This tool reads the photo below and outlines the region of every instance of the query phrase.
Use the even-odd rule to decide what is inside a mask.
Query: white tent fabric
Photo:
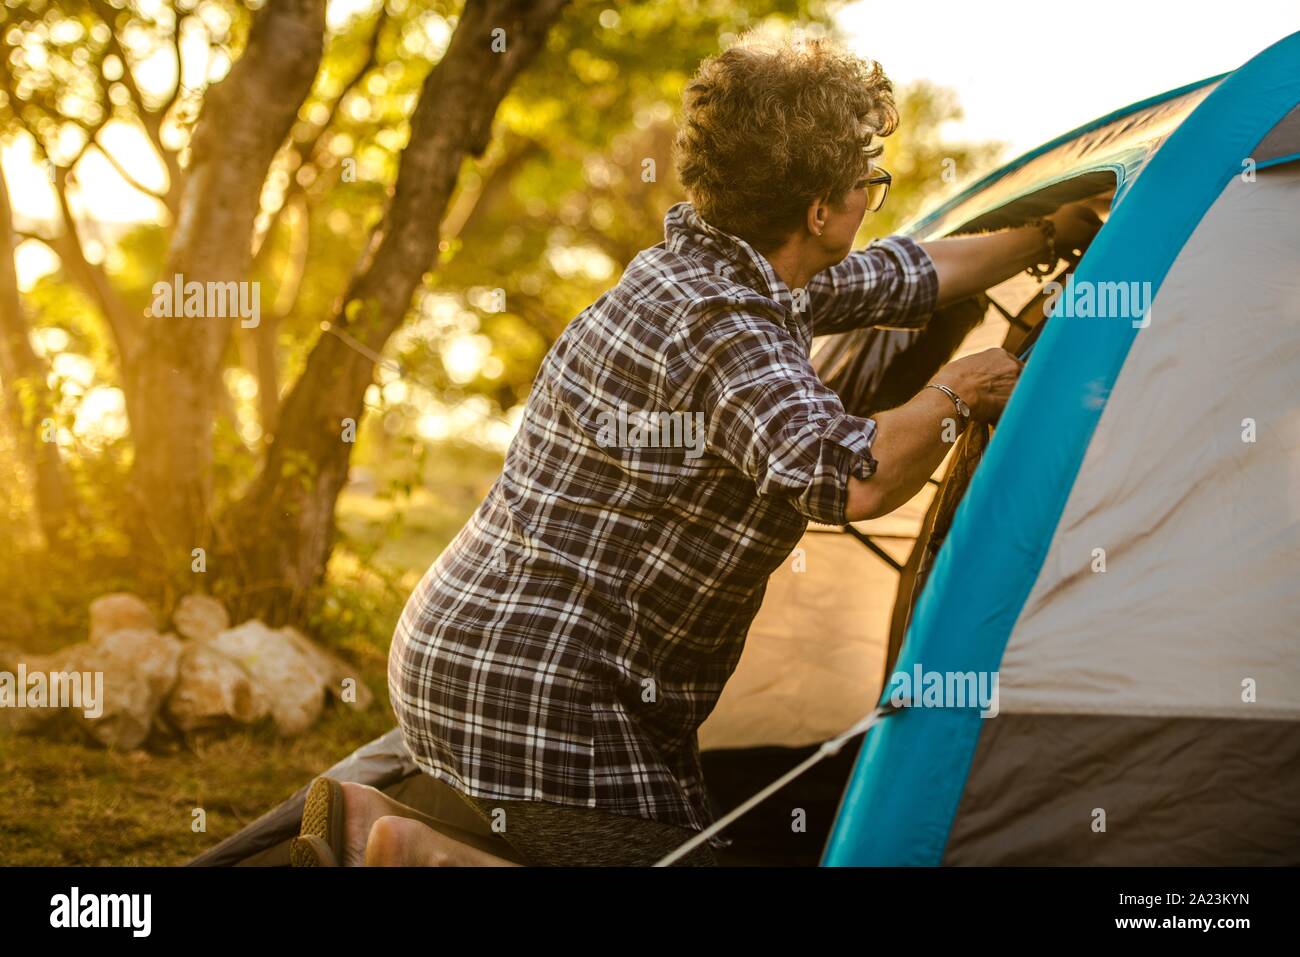
[[[1203,219],[1168,274],[1152,307],[1150,326],[1139,331],[1092,439],[1041,570],[1007,646],[999,673],[1003,713],[1155,715],[1300,720],[1300,590],[1295,577],[1300,564],[1300,273],[1300,163],[1260,171],[1252,183],[1235,178]],[[1243,703],[1243,681],[1257,685],[1257,702]],[[1094,549],[1105,549],[1105,572],[1094,571]],[[1255,442],[1243,441],[1248,419],[1255,422]]]
[[[748,634],[745,650],[713,713],[698,730],[701,749],[771,746],[800,747],[820,743],[848,728],[873,706],[882,684],[890,618],[898,576],[858,541],[846,533],[828,530],[806,532],[796,553],[770,577],[764,602]]]

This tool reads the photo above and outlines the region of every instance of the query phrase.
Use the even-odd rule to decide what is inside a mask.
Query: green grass
[[[293,740],[277,739],[270,728],[245,729],[220,739],[168,753],[144,752],[122,753],[89,746],[75,740],[55,740],[0,732],[0,865],[178,865],[243,827],[292,793],[316,773],[393,725],[383,686],[367,674],[379,700],[367,713],[347,713],[336,707],[305,735]],[[194,809],[204,809],[207,833],[193,831]]]
[[[312,776],[394,725],[386,684],[386,657],[393,627],[412,586],[477,505],[501,466],[498,456],[454,447],[429,462],[420,488],[396,499],[348,492],[338,505],[341,542],[330,564],[327,584],[306,631],[355,664],[377,699],[364,713],[332,702],[316,725],[297,739],[279,739],[269,725],[242,729],[217,738],[163,744],[149,751],[118,753],[85,743],[71,731],[48,737],[17,735],[0,727],[0,865],[176,865],[229,836],[293,793]],[[26,556],[12,568],[0,567],[0,580],[37,582],[39,587],[0,588],[0,643],[40,654],[86,639],[89,600],[111,590],[131,590],[130,565],[67,568],[52,556],[47,567]],[[193,830],[195,808],[206,812],[206,832]]]

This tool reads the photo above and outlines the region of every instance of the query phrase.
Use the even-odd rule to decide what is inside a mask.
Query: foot
[[[399,802],[373,787],[350,782],[342,782],[344,812],[344,841],[343,866],[364,866],[367,843],[373,824],[382,817],[390,816],[425,821],[430,820],[418,811]]]
[[[372,825],[365,845],[364,865],[374,867],[456,867],[515,866],[508,861],[461,843],[442,834],[418,820],[397,816],[380,816]]]

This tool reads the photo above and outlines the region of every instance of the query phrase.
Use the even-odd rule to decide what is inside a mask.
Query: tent
[[[904,231],[922,240],[1017,225],[1067,201],[1116,189],[1110,218],[1088,253],[1053,277],[1062,287],[1047,323],[1039,284],[1023,275],[937,316],[924,331],[863,329],[818,341],[813,363],[853,413],[866,414],[904,402],[951,356],[999,344],[1030,355],[1025,374],[996,433],[969,430],[925,489],[893,516],[840,529],[812,527],[788,565],[773,575],[735,675],[700,733],[706,779],[721,814],[858,721],[905,674],[998,675],[1000,713],[985,721],[975,707],[903,707],[875,725],[864,741],[821,763],[726,831],[734,842],[723,862],[756,864],[1201,863],[1300,862],[1300,705],[1300,599],[1292,586],[1300,543],[1300,229],[1300,38],[1299,33],[1271,47],[1237,71],[1145,100],[1064,135],[992,173]],[[325,772],[378,787],[456,828],[482,826],[445,786],[418,771],[393,730]],[[282,805],[194,860],[194,864],[283,864],[301,814],[305,787]],[[1114,300],[1122,284],[1144,308],[1140,317],[1083,315],[1081,291],[1103,287]]]
[[[1043,194],[1066,195],[1090,178],[1112,177],[1118,190],[1109,219],[1054,304],[1007,411],[965,491],[915,607],[894,675],[999,675],[999,714],[985,721],[976,706],[904,707],[872,729],[859,756],[825,855],[826,864],[1229,864],[1300,863],[1300,390],[1300,33],[1276,43],[1231,74],[1148,101],[1047,145],[986,180],[913,227],[920,238],[1016,220]],[[1139,293],[1140,305],[1114,309],[1121,289]],[[1088,292],[1110,296],[1107,308],[1081,308]]]

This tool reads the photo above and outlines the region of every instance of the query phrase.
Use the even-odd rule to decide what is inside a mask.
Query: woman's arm
[[[885,515],[907,502],[925,483],[942,461],[952,444],[944,441],[944,418],[956,418],[955,406],[944,393],[935,389],[924,388],[904,405],[875,415],[876,433],[870,450],[877,463],[876,472],[868,479],[849,478],[846,517],[851,523]]]
[[[851,522],[883,516],[906,503],[926,482],[950,448],[951,433],[945,426],[945,420],[959,419],[952,399],[938,389],[924,388],[903,406],[875,415],[876,432],[870,451],[877,464],[874,474],[867,479],[849,478],[846,517]],[[930,381],[948,386],[970,407],[973,421],[995,422],[1006,404],[1024,364],[1004,350],[995,348],[946,364]]]
[[[988,234],[937,240],[920,244],[934,264],[939,284],[937,306],[941,308],[989,289],[1020,271],[1047,259],[1049,255],[1043,229],[1035,225]],[[1058,255],[1064,255],[1072,249],[1085,249],[1101,225],[1092,203],[1085,201],[1067,205],[1045,218],[1053,223],[1056,231],[1055,245]]]

